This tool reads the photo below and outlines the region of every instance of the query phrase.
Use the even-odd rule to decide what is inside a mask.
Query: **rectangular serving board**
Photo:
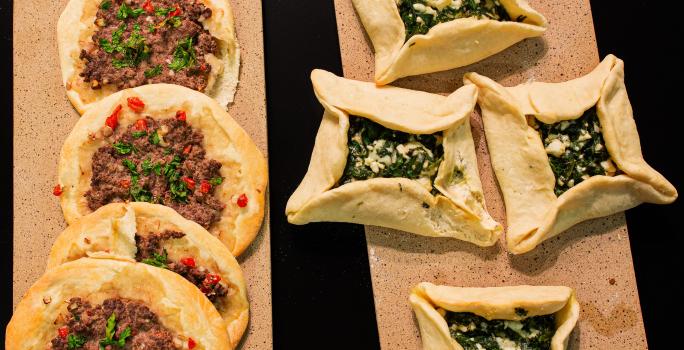
[[[408,300],[411,288],[422,281],[455,286],[480,287],[528,284],[533,285],[565,285],[575,289],[581,306],[580,320],[572,336],[570,349],[643,349],[647,348],[624,213],[582,223],[546,242],[530,253],[518,256],[507,254],[503,240],[491,248],[482,248],[459,240],[423,237],[385,228],[366,226],[366,235],[381,348],[389,350],[421,348],[419,331]],[[581,76],[591,71],[599,62],[589,0],[531,0],[530,5],[547,17],[550,25],[544,36],[523,41],[500,53],[470,66],[438,73],[406,78],[396,81],[391,85],[447,95],[463,85],[463,73],[474,71],[492,78],[508,87],[528,81],[560,82]],[[374,61],[371,44],[365,33],[350,0],[334,0],[343,67],[345,77],[365,81],[373,81]],[[481,119],[477,111],[470,118],[488,211],[497,221],[505,225],[505,209],[490,163]]]
[[[14,228],[13,303],[15,307],[23,295],[44,271],[49,250],[55,238],[66,226],[58,201],[51,193],[56,182],[58,157],[63,142],[79,117],[67,99],[62,82],[57,50],[57,21],[67,1],[23,0],[14,2],[13,19],[14,53]],[[247,131],[263,153],[267,155],[266,111],[265,96],[261,2],[250,0],[231,0],[241,54],[240,81],[234,102],[229,109],[231,116]],[[272,349],[271,306],[270,234],[267,211],[261,231],[250,247],[238,258],[246,279],[250,304],[250,320],[249,327],[240,345],[241,349]]]

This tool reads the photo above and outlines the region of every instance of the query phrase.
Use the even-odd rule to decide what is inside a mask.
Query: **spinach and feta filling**
[[[429,29],[438,24],[461,18],[474,17],[481,19],[483,18],[501,21],[511,21],[510,16],[499,0],[396,0],[400,15],[405,26],[406,36],[406,41],[414,35],[427,33]],[[514,20],[520,22],[525,19],[525,16],[520,16]]]
[[[462,312],[447,312],[445,318],[449,327],[451,337],[457,341],[465,350],[539,350],[550,349],[552,338],[555,332],[555,315],[532,316],[519,321],[505,320],[488,320],[472,313]],[[518,307],[515,312],[521,316],[527,315],[527,311]]]
[[[558,197],[569,189],[592,176],[599,175],[614,176],[617,170],[605,146],[595,106],[588,110],[579,119],[563,121],[552,124],[548,124],[532,122],[532,126],[539,131],[556,181],[554,192]]]
[[[433,189],[432,185],[443,157],[442,137],[440,133],[420,135],[406,133],[389,129],[365,118],[350,116],[350,126],[348,132],[348,156],[343,175],[339,182],[339,186],[354,181],[376,178],[394,178],[398,177],[418,180],[429,192]]]

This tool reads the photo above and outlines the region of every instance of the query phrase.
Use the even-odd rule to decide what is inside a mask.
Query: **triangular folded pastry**
[[[468,288],[440,286],[424,282],[414,288],[409,298],[419,325],[424,350],[468,350],[537,348],[541,349],[562,350],[566,349],[569,337],[579,318],[579,304],[572,289],[564,286],[519,286],[476,288]],[[523,347],[524,344],[537,347]]]
[[[643,202],[662,204],[670,203],[677,198],[677,191],[665,178],[646,163],[641,153],[640,142],[624,82],[624,62],[610,54],[589,75],[562,83],[547,83],[535,82],[512,87],[504,87],[488,78],[472,73],[465,75],[466,84],[475,84],[479,89],[478,102],[481,108],[485,132],[493,167],[504,197],[508,221],[507,242],[509,250],[516,254],[528,252],[544,241],[585,220],[605,216],[631,208]]]
[[[352,0],[353,4],[374,47],[376,64],[375,83],[384,85],[402,77],[446,70],[468,65],[493,55],[524,39],[543,35],[548,22],[542,15],[531,8],[525,0],[484,0],[478,1],[462,0]]]
[[[447,97],[438,95],[393,87],[378,87],[373,84],[345,79],[321,70],[314,70],[311,76],[315,92],[325,110],[306,175],[289,200],[286,209],[289,223],[300,224],[321,221],[350,222],[388,227],[428,236],[451,237],[471,242],[481,246],[490,246],[496,242],[503,228],[487,214],[478,172],[476,156],[469,123],[469,118],[477,99],[477,90],[472,86],[463,87]]]

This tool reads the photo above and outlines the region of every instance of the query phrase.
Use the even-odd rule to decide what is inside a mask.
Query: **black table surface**
[[[294,0],[263,0],[267,103],[269,138],[273,317],[274,349],[379,349],[379,343],[364,232],[362,225],[325,223],[296,226],[288,224],[282,214],[288,197],[300,181],[309,159],[300,155],[311,151],[322,111],[312,92],[309,74],[313,68],[322,68],[342,75],[333,0],[298,1]],[[682,177],[677,163],[682,157],[679,98],[679,88],[674,88],[681,80],[680,58],[675,54],[682,46],[677,21],[657,21],[658,15],[652,15],[654,1],[591,0],[600,57],[612,53],[625,60],[627,85],[641,139],[643,153],[648,162],[678,188],[682,189]],[[680,200],[671,205],[661,206],[646,204],[627,211],[627,221],[641,305],[649,346],[655,349],[665,348],[679,328],[668,316],[682,313],[681,298],[684,293],[678,288],[684,267],[680,252],[684,238],[675,217],[684,214]],[[7,281],[12,279],[12,95],[12,39],[11,2],[4,0],[0,3],[0,40],[3,49],[0,53],[0,76],[4,82],[1,96],[4,125],[0,139],[0,164],[6,165],[0,181],[0,273]],[[4,326],[12,314],[12,285],[5,282],[0,307],[0,320]],[[294,128],[304,137],[293,139],[287,131]]]

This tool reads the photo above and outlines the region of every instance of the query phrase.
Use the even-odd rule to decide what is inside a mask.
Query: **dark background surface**
[[[379,347],[363,226],[331,223],[296,226],[288,225],[283,215],[285,203],[305,172],[322,111],[312,92],[308,73],[314,68],[323,68],[341,75],[341,65],[332,0],[299,1],[287,0],[264,0],[266,78],[268,107],[273,285],[274,347],[278,349],[375,349]],[[682,178],[678,163],[682,160],[681,98],[681,56],[675,53],[682,49],[681,27],[678,21],[657,20],[680,12],[674,7],[660,7],[665,13],[654,14],[654,1],[592,0],[592,7],[600,55],[612,53],[625,60],[627,86],[641,137],[643,153],[648,162],[681,190]],[[678,287],[684,271],[682,260],[683,231],[676,221],[684,213],[680,199],[672,205],[660,206],[645,204],[626,212],[642,309],[650,349],[666,348],[675,335],[681,334],[679,322],[670,322],[671,316],[682,314],[682,289]],[[12,254],[12,97],[11,2],[0,0],[0,48],[1,110],[4,120],[0,132],[0,162],[5,169],[0,176],[0,274],[6,281],[1,288],[0,323],[3,329],[12,311]],[[295,129],[299,137],[292,137],[289,131]],[[0,344],[4,344],[4,330],[0,336]]]

